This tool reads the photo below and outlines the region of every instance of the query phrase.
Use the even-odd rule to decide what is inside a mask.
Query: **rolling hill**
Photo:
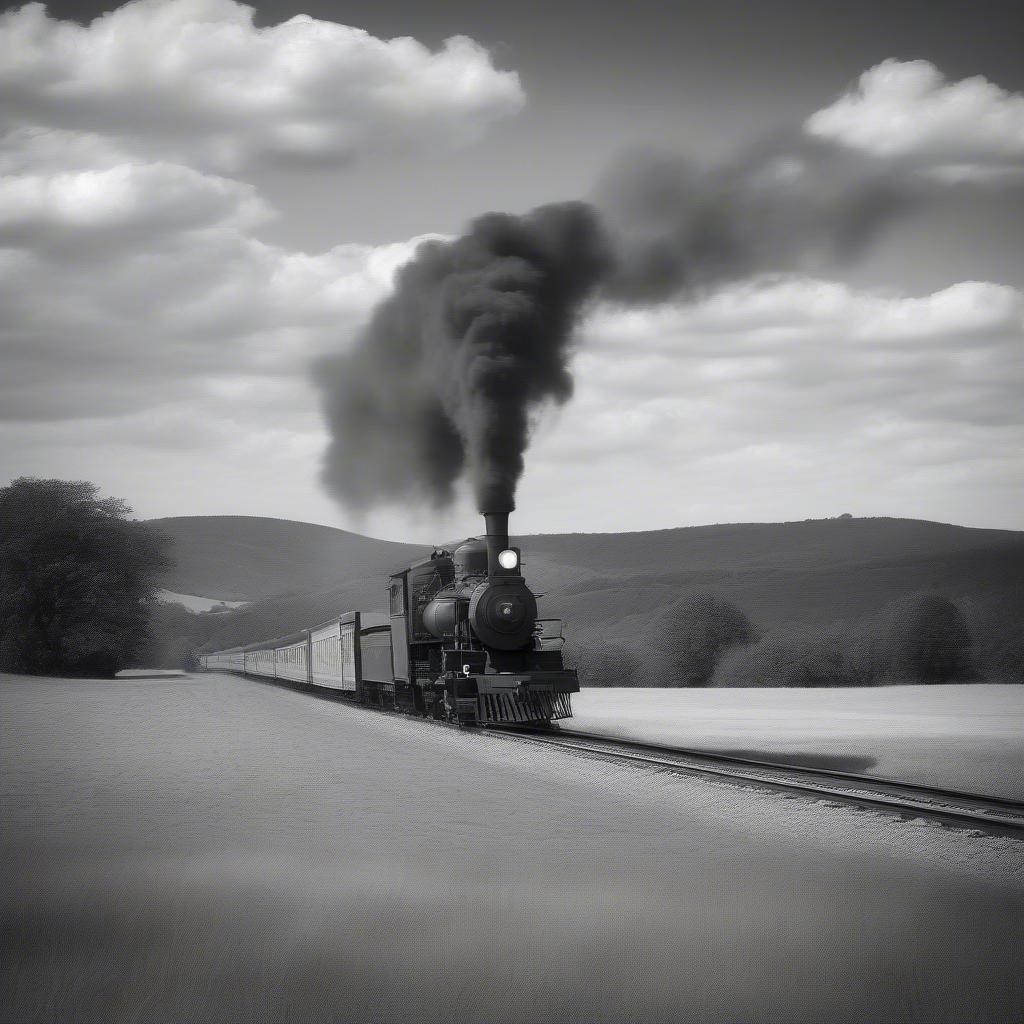
[[[380,540],[338,529],[287,520],[238,516],[157,518],[148,522],[170,538],[176,565],[163,583],[168,591],[220,600],[251,601],[287,593],[307,593],[336,587],[353,577],[390,571],[421,555],[422,546]]]
[[[672,629],[672,607],[688,595],[711,591],[739,606],[761,631],[824,626],[863,620],[899,598],[921,592],[939,593],[954,600],[976,617],[975,632],[1000,631],[1024,620],[1024,532],[967,528],[924,521],[876,518],[823,520],[775,524],[729,524],[635,533],[520,536],[526,575],[540,596],[541,615],[564,618],[572,649],[597,651],[609,643],[628,651],[654,672],[662,636]],[[189,617],[187,627],[197,645],[209,650],[284,634],[353,608],[381,609],[387,574],[428,552],[427,546],[383,541],[321,526],[246,517],[193,517],[152,521],[173,539],[178,565],[164,586],[176,592],[253,602],[233,612]]]

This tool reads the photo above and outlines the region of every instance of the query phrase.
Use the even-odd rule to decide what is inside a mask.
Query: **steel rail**
[[[761,761],[711,752],[644,743],[587,733],[564,730],[550,732],[490,729],[487,731],[515,739],[691,775],[710,775],[772,789],[798,792],[854,805],[878,808],[975,827],[982,824],[989,830],[1014,833],[1024,832],[1024,804],[1011,800],[838,771],[807,766]],[[821,782],[836,779],[847,784],[846,788]]]
[[[831,768],[788,762],[771,762],[694,748],[679,747],[568,729],[558,729],[558,735],[601,742],[610,742],[624,747],[678,754],[715,761],[722,761],[772,769],[781,769],[865,783],[897,787],[902,790],[918,791],[925,794],[961,800],[976,801],[989,805],[997,805],[1024,817],[1024,803],[1010,799],[967,791],[955,790],[860,773],[847,772]]]

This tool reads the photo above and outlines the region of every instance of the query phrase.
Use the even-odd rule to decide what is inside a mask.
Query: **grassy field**
[[[1024,687],[1017,685],[954,685],[827,689],[589,689],[574,697],[574,727],[606,735],[733,754],[759,759],[800,763],[1024,801]]]
[[[1024,1000],[1024,843],[814,802],[627,768],[347,706],[276,686],[212,675],[168,680],[75,681],[0,677],[3,907],[2,1019],[9,1022],[365,1021],[979,1021],[1019,1021]]]

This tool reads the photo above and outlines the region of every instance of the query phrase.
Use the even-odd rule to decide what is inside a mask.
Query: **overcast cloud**
[[[316,356],[347,346],[420,238],[375,247],[342,242],[326,252],[308,253],[264,242],[259,233],[278,214],[250,181],[250,169],[269,162],[404,159],[416,148],[465,144],[524,104],[520,82],[470,39],[453,39],[433,51],[412,39],[381,40],[347,27],[305,18],[254,29],[250,9],[227,0],[142,0],[84,27],[56,21],[35,4],[0,18],[0,47],[6,135],[0,154],[0,297],[5,313],[0,333],[0,472],[92,477],[149,515],[244,511],[354,525],[379,533],[428,535],[476,521],[467,499],[443,522],[398,509],[356,524],[321,494],[316,477],[326,438],[309,373]],[[1024,296],[999,282],[964,281],[918,296],[794,274],[740,280],[674,304],[638,309],[602,304],[579,329],[573,402],[541,418],[519,496],[518,530],[614,529],[836,514],[902,514],[1010,526],[1019,507]],[[927,62],[885,62],[806,122],[807,132],[931,174],[1019,173],[1024,157],[1024,99],[981,79],[949,83]]]

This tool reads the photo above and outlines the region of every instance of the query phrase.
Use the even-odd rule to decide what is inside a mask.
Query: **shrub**
[[[667,685],[697,687],[708,685],[718,664],[726,651],[735,646],[749,644],[757,639],[756,630],[741,610],[732,603],[711,594],[703,594],[690,597],[676,603],[657,622],[657,632],[666,652],[662,671],[667,678]]]
[[[854,685],[847,664],[846,650],[839,634],[826,631],[797,633],[789,631],[766,636],[760,642],[733,648],[724,655],[713,677],[712,685],[724,687],[822,687]]]
[[[998,682],[1024,683],[1024,595],[1000,593],[981,594],[962,601],[965,616],[972,639],[972,650],[975,664],[979,672],[986,680]]]
[[[935,594],[925,594],[895,603],[890,609],[888,631],[890,672],[895,678],[925,683],[936,683],[960,681],[976,678],[971,649],[972,645],[971,635],[962,612],[949,598]]]
[[[845,625],[825,629],[790,627],[766,636],[759,642],[730,650],[722,659],[713,677],[712,685],[724,687],[831,687],[876,685],[885,674],[887,662],[879,656],[880,644],[875,640],[871,627],[861,624],[852,628]]]
[[[972,663],[970,633],[963,615],[951,600],[937,595],[920,595],[891,604],[878,616],[852,626],[843,623],[830,629],[802,629],[791,627],[767,636],[762,641],[730,649],[721,659],[713,677],[713,685],[727,687],[817,687],[878,685],[882,683],[967,681],[978,677]]]

